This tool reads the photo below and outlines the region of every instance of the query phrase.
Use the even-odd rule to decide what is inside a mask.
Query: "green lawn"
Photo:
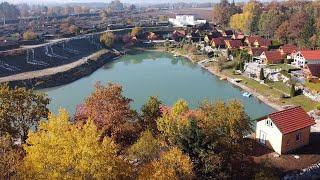
[[[295,68],[296,67],[286,64],[274,64],[272,65],[268,65],[267,68],[274,69],[282,68],[280,69],[285,70],[287,71],[287,70]]]
[[[305,85],[306,87],[313,91],[320,92],[320,83],[316,83],[306,82]]]
[[[269,84],[271,87],[261,84],[258,82],[252,79],[245,76],[239,75],[234,75],[231,69],[227,69],[222,72],[227,76],[234,78],[239,78],[243,80],[241,83],[245,84],[248,87],[256,91],[260,94],[264,96],[269,98],[269,100],[282,106],[286,105],[290,105],[301,106],[307,111],[314,109],[317,104],[317,103],[308,98],[303,95],[296,96],[292,98],[281,98],[282,94],[289,94],[290,90],[290,88],[286,87],[283,83],[279,82],[277,82]]]
[[[276,89],[284,93],[289,95],[290,93],[290,88],[287,86],[282,82],[270,82],[272,83],[267,83],[267,84],[275,89]]]

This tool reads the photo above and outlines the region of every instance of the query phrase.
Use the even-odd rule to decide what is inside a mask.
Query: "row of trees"
[[[258,34],[267,38],[277,39],[283,43],[293,43],[298,45],[301,47],[316,48],[320,46],[319,36],[320,37],[320,1],[284,1],[278,2],[274,1],[269,3],[261,3],[258,1],[252,0],[245,4],[237,6],[233,3],[229,3],[227,0],[223,0],[213,8],[213,21],[225,27],[230,27],[248,34]]]
[[[88,179],[214,179],[246,178],[254,177],[257,172],[257,177],[273,176],[273,172],[260,172],[260,168],[256,168],[252,160],[248,155],[250,151],[250,142],[242,137],[251,132],[251,121],[244,111],[242,104],[237,101],[231,101],[227,103],[219,102],[213,103],[205,101],[196,109],[190,109],[186,101],[178,100],[171,108],[163,106],[160,100],[153,96],[141,107],[141,114],[130,108],[131,99],[122,96],[122,86],[110,83],[106,86],[97,84],[93,93],[78,107],[74,118],[70,117],[66,111],[61,109],[57,115],[49,114],[46,107],[49,101],[45,95],[21,88],[10,89],[6,86],[1,86],[0,101],[4,103],[0,107],[0,133],[0,179],[16,178],[29,179],[60,179],[64,178],[73,179],[81,178]],[[22,146],[16,140],[21,138]],[[44,118],[48,120],[39,121]]]

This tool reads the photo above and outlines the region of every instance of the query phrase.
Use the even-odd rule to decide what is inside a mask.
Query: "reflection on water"
[[[76,105],[83,102],[84,98],[90,95],[93,90],[94,84],[99,80],[103,85],[110,81],[121,84],[124,90],[124,95],[135,100],[132,104],[133,108],[139,110],[142,104],[144,104],[149,96],[158,96],[166,105],[171,105],[180,98],[186,99],[191,107],[197,107],[200,101],[206,98],[211,101],[221,100],[226,101],[234,99],[239,99],[244,105],[248,114],[253,118],[257,118],[273,111],[271,108],[253,98],[244,98],[240,89],[234,87],[229,83],[220,80],[195,64],[183,58],[176,58],[169,54],[157,52],[140,52],[127,55],[107,64],[89,76],[83,78],[72,83],[63,86],[42,90],[47,93],[52,99],[50,109],[55,112],[61,107],[65,108],[73,115]]]

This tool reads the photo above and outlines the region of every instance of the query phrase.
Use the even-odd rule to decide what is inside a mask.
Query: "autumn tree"
[[[156,120],[161,117],[162,114],[161,109],[161,102],[157,97],[151,96],[146,103],[142,106],[141,110],[142,114],[142,123],[144,128],[147,129],[148,129],[155,135],[158,133],[157,124]]]
[[[108,32],[104,33],[102,36],[101,34],[100,41],[101,43],[107,47],[110,48],[114,45],[115,39],[115,35],[111,32]]]
[[[235,176],[239,175],[239,172],[244,172],[242,168],[243,167],[239,167],[239,163],[244,162],[246,158],[246,152],[248,152],[248,148],[247,141],[243,138],[252,132],[252,127],[250,119],[245,112],[243,106],[240,102],[236,101],[231,101],[227,103],[220,102],[212,103],[205,101],[200,105],[199,125],[202,129],[209,141],[214,144],[214,148],[209,153],[219,154],[219,158],[221,158],[223,163],[220,164],[220,168],[224,169],[225,173],[230,175]]]
[[[278,28],[275,33],[275,35],[280,41],[284,43],[288,43],[289,41],[288,32],[289,34],[289,25],[290,25],[289,21],[284,21]]]
[[[37,37],[37,34],[32,31],[28,31],[23,34],[23,39],[26,40],[32,40],[37,39],[38,35]]]
[[[127,98],[122,95],[122,87],[116,84],[110,83],[106,86],[102,86],[99,82],[95,87],[95,91],[88,97],[86,99],[84,103],[85,113],[86,117],[92,118],[99,129],[103,131],[104,136],[112,137],[116,143],[120,143],[122,145],[128,145],[133,143],[138,137],[141,129],[138,123],[139,120],[136,112],[130,108],[131,99]]]
[[[271,11],[263,12],[261,15],[259,22],[259,34],[266,37],[267,38],[274,38],[275,34],[275,33],[278,28],[283,22],[285,19],[283,13],[278,10],[269,10]]]
[[[236,29],[240,30],[246,34],[255,33],[258,31],[258,24],[260,16],[261,10],[261,4],[256,1],[251,1],[244,5],[243,12],[241,13],[239,13],[232,16],[230,20],[230,27]]]
[[[28,132],[30,128],[37,128],[38,122],[42,119],[46,119],[49,111],[47,107],[49,103],[49,98],[45,95],[41,93],[37,93],[32,90],[28,90],[25,88],[21,88],[17,87],[11,90],[7,85],[0,85],[0,135],[4,135],[4,133],[8,133],[14,138],[18,138],[23,142],[26,140]]]
[[[22,158],[22,154],[21,150],[17,147],[14,146],[12,138],[9,134],[5,134],[5,135],[0,136],[0,179],[15,179],[14,177],[16,176],[17,170],[20,163],[20,159]]]
[[[157,126],[161,136],[164,137],[167,142],[171,145],[172,145],[176,144],[179,137],[182,129],[189,124],[189,119],[192,115],[189,110],[188,103],[184,100],[178,100],[173,106],[172,108],[167,110],[167,112],[164,112],[163,116],[158,119],[157,122]]]
[[[239,10],[235,5],[234,3],[230,4],[227,0],[221,0],[220,3],[216,4],[213,9],[213,14],[212,19],[215,23],[224,27],[227,27],[229,24],[230,17],[239,11]]]
[[[153,136],[151,131],[147,130],[146,131],[142,133],[140,137],[135,144],[132,145],[128,150],[129,157],[131,157],[131,159],[136,159],[143,162],[148,162],[154,159],[158,154],[160,150],[160,145],[157,139]]]
[[[134,27],[131,32],[131,37],[135,37],[139,35],[141,32],[141,28],[139,27]]]
[[[172,148],[168,151],[161,154],[159,160],[155,160],[139,169],[138,179],[151,179],[158,179],[162,180],[171,179],[193,179],[194,177],[193,169],[193,165],[189,157],[188,156],[183,154],[180,149],[173,147],[175,148]]]
[[[69,32],[71,33],[78,34],[79,32],[79,28],[77,26],[73,25],[71,25],[68,29]]]
[[[22,179],[106,179],[126,179],[130,177],[131,173],[131,168],[127,162],[117,155],[118,151],[117,146],[110,137],[101,138],[101,132],[98,131],[97,128],[92,120],[88,120],[84,126],[80,127],[71,123],[70,118],[67,112],[63,110],[60,110],[58,115],[49,115],[48,121],[42,121],[39,126],[38,130],[34,132],[30,132],[27,140],[27,144],[23,146],[26,152],[26,156],[23,160],[23,164],[20,169],[19,174]]]

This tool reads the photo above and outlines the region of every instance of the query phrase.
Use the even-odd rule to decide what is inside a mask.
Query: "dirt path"
[[[4,77],[0,78],[0,83],[9,82],[13,81],[30,79],[35,78],[52,75],[58,73],[64,72],[74,68],[80,66],[88,61],[88,60],[93,58],[99,54],[99,55],[104,54],[108,52],[108,50],[100,50],[86,57],[84,57],[76,61],[69,64],[64,65],[56,67],[40,70],[36,71],[26,72],[9,76]]]

